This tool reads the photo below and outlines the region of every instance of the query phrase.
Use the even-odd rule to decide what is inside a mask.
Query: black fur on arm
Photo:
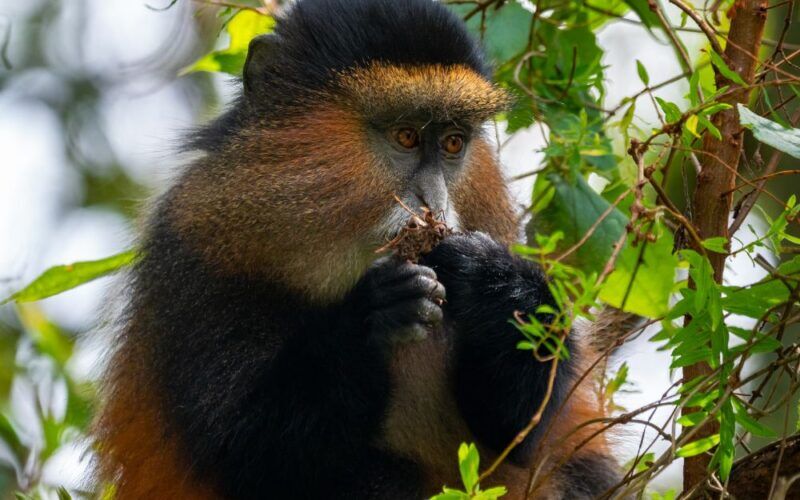
[[[513,255],[504,247],[481,232],[446,238],[423,262],[435,270],[447,293],[447,302],[444,307],[445,322],[454,324],[451,330],[455,332],[455,390],[460,409],[471,430],[482,443],[497,452],[505,448],[529,421],[539,407],[546,393],[551,363],[538,362],[529,352],[517,349],[516,345],[524,337],[511,322],[514,312],[533,313],[540,304],[555,306],[544,276],[533,264]],[[557,408],[563,399],[572,376],[570,363],[561,361],[558,365],[554,388],[544,416],[545,421],[553,408]],[[541,422],[526,439],[509,457],[517,463],[526,464],[538,430],[547,426]],[[568,337],[566,343],[568,350],[572,344]]]
[[[564,487],[563,497],[575,500],[587,500],[599,497],[609,491],[622,479],[619,468],[614,461],[607,456],[593,453],[586,453],[581,455],[572,457],[560,470],[560,480]]]
[[[417,320],[436,321],[437,312],[429,307],[425,313],[416,308],[403,319],[405,312],[383,306],[388,302],[401,309],[411,301],[441,292],[441,286],[418,270],[388,262],[372,270],[345,301],[326,307],[313,307],[274,284],[242,276],[219,276],[211,273],[163,223],[153,231],[136,272],[133,313],[143,326],[130,333],[130,342],[145,342],[148,347],[150,367],[156,374],[156,394],[163,397],[168,431],[179,436],[197,475],[223,485],[223,494],[232,498],[334,498],[348,495],[402,498],[415,497],[418,485],[413,467],[370,448],[380,428],[390,391],[386,360],[385,331]],[[368,480],[381,481],[380,485],[364,483]],[[386,294],[376,293],[377,288],[388,290]]]

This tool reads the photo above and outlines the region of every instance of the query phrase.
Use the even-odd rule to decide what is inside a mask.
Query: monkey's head
[[[279,20],[275,32],[252,40],[243,74],[244,90],[232,110],[198,133],[192,145],[208,154],[189,169],[167,197],[168,214],[182,239],[222,272],[242,272],[266,276],[322,302],[341,296],[356,282],[382,246],[407,223],[409,216],[394,196],[416,211],[424,206],[442,215],[451,228],[485,231],[503,242],[516,236],[515,216],[488,140],[486,122],[507,105],[507,94],[492,84],[482,50],[458,17],[441,4],[430,0],[300,0]]]

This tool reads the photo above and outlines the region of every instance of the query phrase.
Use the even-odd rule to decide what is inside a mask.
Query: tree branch
[[[692,202],[692,214],[700,237],[705,238],[721,236],[729,240],[728,221],[732,206],[732,190],[735,186],[736,175],[743,144],[743,130],[740,125],[736,104],[749,102],[750,86],[740,86],[725,77],[716,69],[717,89],[729,84],[731,90],[721,101],[731,104],[732,108],[717,113],[712,120],[721,133],[722,139],[718,141],[710,134],[706,133],[703,141],[704,163],[697,179],[697,185]],[[725,59],[731,69],[739,74],[748,85],[753,83],[758,60],[750,54],[758,54],[763,36],[768,4],[767,0],[740,0],[731,12],[732,20],[724,54]],[[704,453],[684,460],[684,489],[689,490],[698,483],[704,481],[710,457]],[[722,282],[726,255],[711,252],[708,256],[712,266],[716,283]],[[684,379],[689,380],[708,374],[711,369],[706,363],[698,363],[684,368]],[[698,439],[710,436],[718,432],[718,423],[710,422],[696,435]],[[697,410],[685,408],[684,413],[690,413]],[[726,164],[735,167],[727,169]]]

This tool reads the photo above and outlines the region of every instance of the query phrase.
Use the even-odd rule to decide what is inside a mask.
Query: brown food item
[[[402,259],[416,263],[423,256],[431,252],[435,246],[447,236],[452,234],[452,230],[447,226],[443,219],[435,214],[427,207],[422,207],[422,213],[418,214],[405,205],[399,198],[395,197],[402,207],[412,215],[403,229],[388,243],[375,252],[379,253],[388,250],[394,251],[396,255]]]

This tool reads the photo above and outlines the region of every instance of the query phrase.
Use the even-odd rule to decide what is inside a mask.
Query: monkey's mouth
[[[423,256],[429,253],[445,238],[452,233],[452,229],[448,227],[442,218],[438,218],[431,209],[423,208],[420,214],[410,213],[408,219],[404,225],[388,243],[378,249],[377,253],[392,251],[402,259],[416,262]]]

